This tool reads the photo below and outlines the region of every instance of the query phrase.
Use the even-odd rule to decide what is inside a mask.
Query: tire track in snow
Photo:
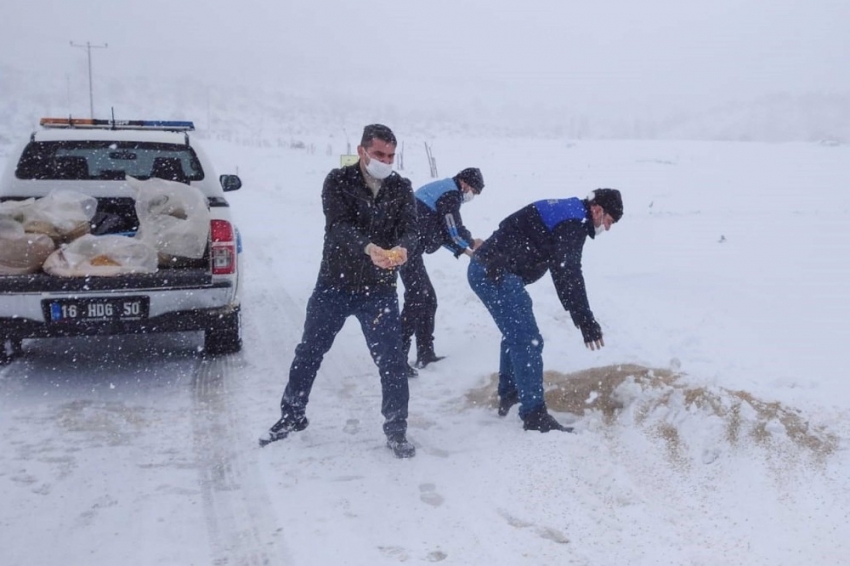
[[[200,469],[200,486],[203,498],[204,514],[213,554],[213,564],[219,566],[230,565],[249,566],[287,564],[291,561],[277,526],[278,522],[257,469],[254,453],[239,446],[255,446],[237,433],[241,424],[233,406],[240,380],[238,373],[241,355],[202,360],[192,378],[193,434],[197,462]]]
[[[75,353],[73,363],[57,372],[57,360],[63,359],[63,342],[39,342],[30,346],[23,355],[0,367],[0,396],[23,397],[23,401],[42,399],[41,390],[52,390],[55,383],[62,383],[61,395],[46,404],[40,401],[39,413],[55,420],[54,413],[72,401],[88,398],[90,385],[109,386],[104,376],[110,376],[121,388],[139,381],[134,370],[112,375],[112,370],[132,363],[134,367],[147,364],[147,369],[159,384],[172,379],[171,394],[185,391],[189,402],[180,408],[189,411],[188,429],[181,434],[186,438],[174,446],[183,449],[188,461],[193,461],[198,471],[197,484],[203,507],[198,514],[204,521],[209,540],[199,551],[210,556],[209,563],[219,566],[247,566],[291,564],[273,509],[257,469],[255,439],[244,430],[246,365],[241,355],[205,359],[188,349],[165,365],[153,360],[137,340],[128,342],[128,347],[109,347],[73,340],[73,346],[83,348]],[[144,435],[150,435],[149,446],[154,447],[175,433],[158,427],[145,430]],[[162,337],[156,342],[173,346],[173,338]],[[163,419],[162,426],[168,427],[168,419]]]

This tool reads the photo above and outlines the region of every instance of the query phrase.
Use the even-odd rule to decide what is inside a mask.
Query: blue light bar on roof
[[[194,130],[194,124],[190,121],[133,120],[76,119],[70,118],[43,118],[39,121],[41,126],[47,128],[74,128],[97,129],[130,129],[153,130],[184,131],[190,131]]]

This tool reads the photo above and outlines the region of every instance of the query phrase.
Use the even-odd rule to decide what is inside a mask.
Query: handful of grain
[[[404,255],[402,251],[397,249],[390,249],[385,254],[386,258],[394,265],[398,265],[404,261]]]

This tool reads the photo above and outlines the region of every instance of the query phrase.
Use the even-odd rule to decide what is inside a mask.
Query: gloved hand
[[[593,319],[590,319],[589,321],[582,324],[579,327],[581,331],[586,347],[592,350],[599,349],[604,346],[603,336],[600,325]]]

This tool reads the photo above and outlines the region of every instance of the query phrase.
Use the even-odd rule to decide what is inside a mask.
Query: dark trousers
[[[532,307],[532,301],[520,277],[509,273],[503,274],[497,282],[489,277],[483,264],[473,257],[468,269],[468,280],[472,289],[485,305],[502,334],[500,349],[499,384],[498,391],[501,398],[517,391],[520,402],[519,414],[522,419],[535,409],[545,405],[543,385],[543,339],[537,326]]]
[[[324,356],[330,349],[336,336],[349,316],[355,316],[359,321],[371,355],[379,370],[382,388],[382,413],[385,418],[384,431],[387,437],[406,433],[408,412],[409,392],[406,374],[406,361],[402,353],[398,300],[395,288],[368,292],[353,292],[331,288],[318,284],[308,302],[305,325],[301,342],[296,348],[295,356],[290,369],[289,379],[281,401],[281,408],[284,418],[296,418],[304,415],[314,381]]]
[[[410,346],[411,338],[415,335],[416,339],[418,358],[422,358],[427,354],[433,354],[434,342],[435,317],[437,309],[437,299],[435,291],[427,272],[422,255],[416,254],[409,257],[407,262],[400,268],[400,275],[404,288],[404,303],[401,315],[402,340],[406,348]]]

